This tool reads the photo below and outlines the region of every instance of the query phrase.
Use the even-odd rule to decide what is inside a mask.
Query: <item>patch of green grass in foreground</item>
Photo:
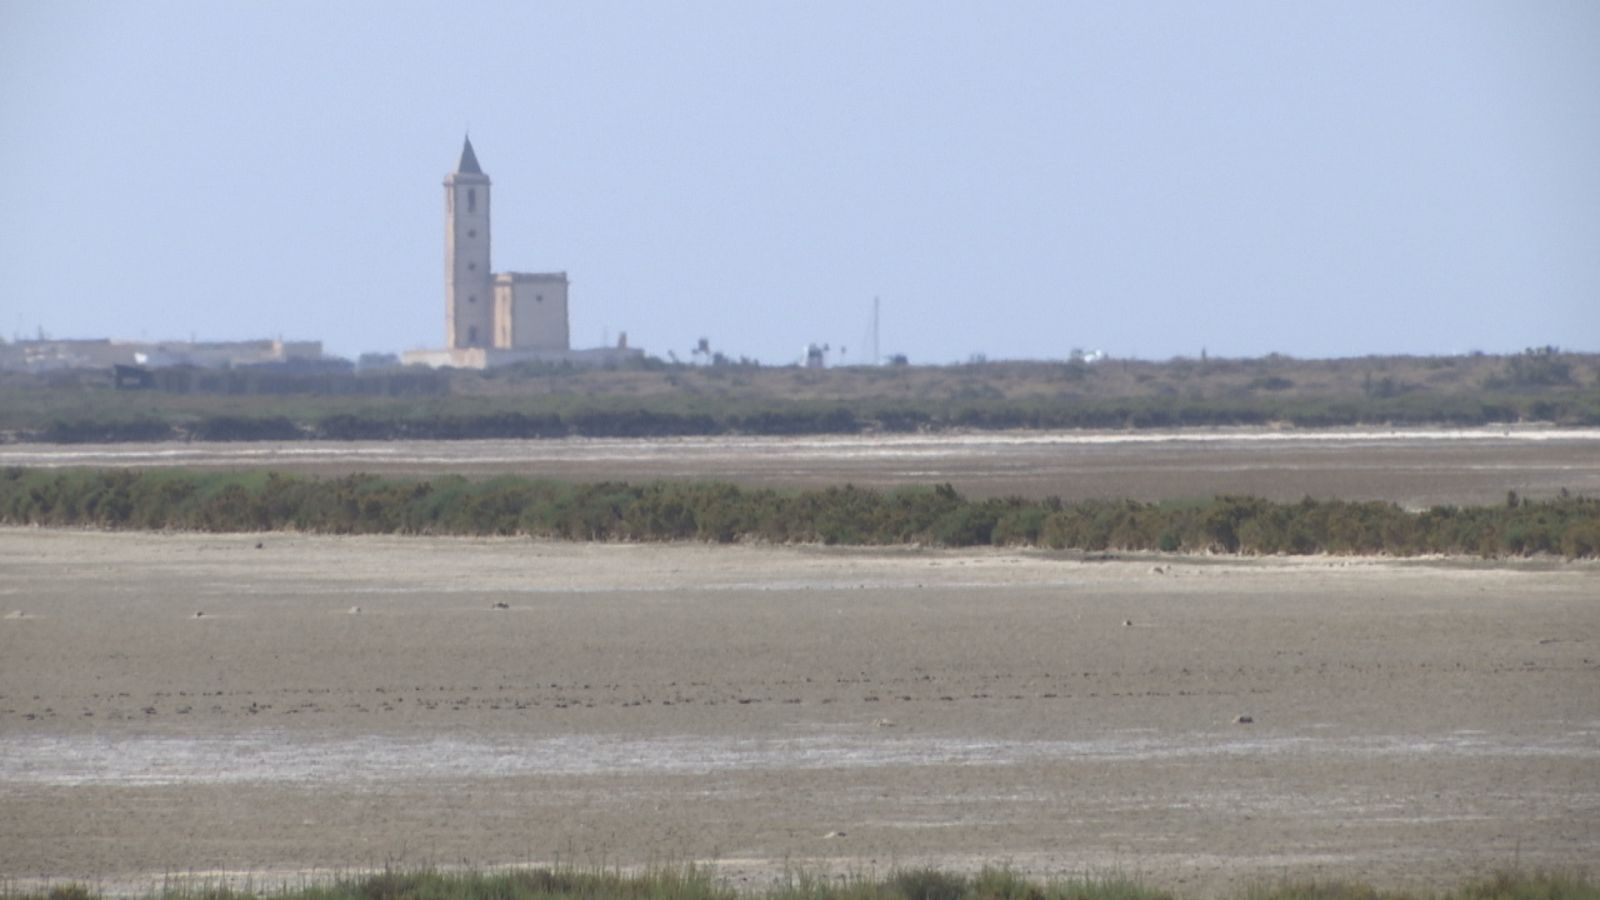
[[[928,868],[899,870],[882,877],[854,876],[840,879],[804,872],[792,873],[777,885],[749,890],[738,889],[703,868],[665,868],[642,874],[566,869],[531,869],[497,872],[388,871],[343,879],[327,884],[262,892],[209,886],[169,888],[146,895],[147,900],[402,900],[1173,900],[1177,895],[1123,877],[1037,880],[994,866],[969,876]],[[1533,873],[1499,873],[1438,893],[1382,891],[1356,881],[1290,882],[1255,886],[1236,895],[1239,900],[1600,900],[1600,884],[1587,874]],[[33,893],[0,892],[4,900],[100,900],[102,894],[81,885],[71,884]]]

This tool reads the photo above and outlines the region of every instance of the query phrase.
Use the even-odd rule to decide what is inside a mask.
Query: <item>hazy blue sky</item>
[[[778,2],[80,2],[0,0],[0,329],[6,335],[323,339],[335,353],[402,349],[443,343],[442,186],[467,130],[494,185],[494,269],[570,272],[573,344],[589,347],[625,328],[636,346],[683,355],[701,335],[727,353],[790,362],[806,341],[827,341],[862,359],[874,295],[883,298],[882,349],[920,361],[1063,356],[1074,346],[1145,357],[1282,353],[1305,356],[1517,350],[1536,343],[1600,350],[1600,2],[1444,2],[1294,2]]]

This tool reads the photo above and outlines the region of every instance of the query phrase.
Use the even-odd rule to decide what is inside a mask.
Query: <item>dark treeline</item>
[[[650,361],[615,369],[525,365],[479,371],[396,370],[366,373],[290,373],[256,370],[159,369],[149,373],[147,388],[122,390],[108,372],[77,370],[32,375],[0,372],[0,440],[47,442],[461,439],[833,434],[1016,429],[1120,429],[1286,425],[1308,428],[1411,425],[1478,426],[1531,422],[1600,427],[1600,354],[1567,353],[1548,346],[1509,356],[1391,357],[1303,360],[1275,355],[1254,359],[1016,361],[942,366],[846,367],[826,370],[748,365],[687,366]]]
[[[1288,505],[1237,495],[1183,503],[1000,499],[968,500],[948,485],[880,491],[845,486],[816,491],[779,491],[705,482],[569,483],[502,477],[476,482],[457,476],[429,479],[387,479],[363,474],[327,480],[266,472],[202,473],[180,470],[43,470],[11,467],[0,471],[0,521],[6,524],[227,532],[286,530],[341,534],[525,535],[575,540],[812,543],[843,545],[1029,546],[1054,549],[1156,551],[1172,553],[1462,555],[1490,557],[1554,554],[1572,558],[1600,556],[1600,499],[1571,496],[1529,502],[1511,494],[1503,505],[1407,511],[1392,503],[1308,499]]]
[[[1558,400],[1524,398],[1434,398],[1425,406],[1412,399],[1348,401],[1239,401],[1183,402],[1159,397],[1072,403],[1038,401],[888,406],[876,403],[824,406],[806,403],[747,412],[669,408],[593,409],[563,412],[477,411],[460,413],[367,411],[330,413],[301,419],[281,415],[217,414],[177,418],[58,418],[43,427],[18,431],[17,439],[59,443],[192,440],[219,441],[299,440],[504,439],[581,437],[612,438],[699,436],[735,434],[769,436],[882,432],[1029,429],[1119,429],[1288,425],[1303,427],[1383,426],[1413,424],[1468,426],[1537,421],[1600,427],[1600,394]]]

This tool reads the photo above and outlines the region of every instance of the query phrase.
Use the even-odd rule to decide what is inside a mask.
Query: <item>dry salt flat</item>
[[[72,878],[125,890],[175,874],[271,880],[387,864],[712,861],[737,880],[761,881],[794,864],[858,872],[926,862],[958,868],[1000,861],[1043,875],[1120,871],[1201,895],[1258,878],[1352,876],[1394,886],[1435,886],[1502,865],[1582,866],[1600,857],[1600,564],[1352,559],[1097,558],[1036,552],[553,544],[525,540],[107,533],[0,529],[0,879],[17,884]]]
[[[113,444],[109,445],[0,444],[0,466],[170,466],[236,469],[262,468],[329,475],[356,472],[420,476],[517,474],[576,480],[598,480],[713,477],[753,486],[822,487],[845,483],[878,487],[949,482],[967,495],[1159,500],[1245,494],[1292,502],[1305,496],[1392,500],[1411,508],[1503,502],[1509,490],[1534,499],[1566,491],[1600,495],[1600,430],[1523,426],[1510,428],[1420,428],[1308,430],[1253,428],[1091,432],[993,432],[776,438],[729,436],[675,439]]]

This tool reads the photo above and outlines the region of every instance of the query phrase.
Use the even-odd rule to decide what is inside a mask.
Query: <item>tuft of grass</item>
[[[1364,883],[1343,881],[1289,883],[1250,888],[1242,900],[1600,900],[1600,883],[1583,873],[1531,872],[1502,871],[1488,876],[1468,881],[1453,889],[1440,893],[1415,893],[1400,891],[1380,891]]]
[[[1485,878],[1468,883],[1455,894],[1454,900],[1600,900],[1600,882],[1582,872],[1548,872],[1530,873],[1500,872]]]

